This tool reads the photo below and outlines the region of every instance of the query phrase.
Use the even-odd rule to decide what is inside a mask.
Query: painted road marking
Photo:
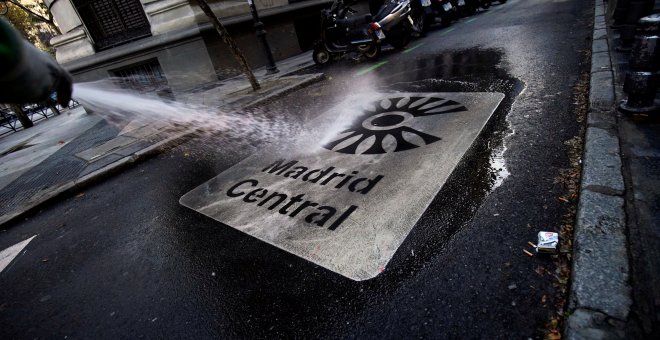
[[[360,76],[370,72],[386,64],[388,62],[386,61],[382,61],[373,65],[361,70],[356,73],[356,76]]]
[[[38,235],[35,235],[25,240],[4,250],[0,252],[0,274],[14,259],[27,245],[31,240]]]
[[[469,23],[474,21],[478,19],[478,18],[475,17],[470,19],[466,21],[465,22],[465,23]]]
[[[440,35],[441,36],[445,35],[455,30],[456,28],[457,27],[452,27],[450,28],[449,28],[442,32]]]
[[[305,125],[303,135],[260,151],[186,194],[180,200],[181,204],[268,243],[354,280],[365,280],[377,276],[385,267],[488,121],[505,95],[499,93],[372,93],[353,96]]]
[[[420,43],[410,48],[405,49],[402,53],[409,53],[409,52],[418,48],[422,46],[423,44],[424,46],[424,43]]]

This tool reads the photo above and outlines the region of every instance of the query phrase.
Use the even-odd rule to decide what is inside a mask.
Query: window
[[[119,69],[109,71],[112,76],[116,77],[115,81],[125,88],[131,88],[141,92],[147,92],[156,93],[158,96],[170,99],[174,99],[166,77],[157,59],[154,58]]]
[[[139,0],[72,0],[88,32],[95,44],[97,50],[101,50],[109,48],[145,37],[151,35],[150,26],[143,9]]]

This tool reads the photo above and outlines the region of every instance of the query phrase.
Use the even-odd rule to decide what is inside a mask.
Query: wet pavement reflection
[[[360,282],[350,280],[284,252],[207,218],[180,211],[194,224],[200,223],[206,226],[180,234],[180,244],[203,249],[219,249],[214,256],[206,256],[189,271],[197,272],[220,267],[224,279],[211,281],[222,294],[209,302],[219,308],[228,310],[221,296],[231,296],[232,319],[242,320],[241,324],[250,326],[232,328],[237,336],[282,336],[294,334],[319,334],[336,332],[337,319],[325,319],[322,315],[344,315],[349,321],[363,310],[387,301],[400,285],[411,279],[436,256],[444,251],[448,240],[472,219],[484,198],[503,181],[507,173],[504,157],[504,139],[510,132],[506,117],[524,84],[507,73],[502,64],[503,52],[496,50],[473,49],[445,53],[431,57],[425,56],[391,62],[388,70],[376,76],[379,84],[388,84],[377,89],[384,92],[499,92],[506,95],[479,138],[475,142],[394,256],[386,271],[373,279]],[[193,183],[186,181],[193,186],[181,187],[182,193],[201,182]],[[217,168],[215,173],[198,177],[207,178],[223,170]],[[335,76],[339,82],[352,80]],[[237,255],[238,249],[248,248]],[[336,69],[343,70],[345,66],[339,65]],[[271,115],[279,109],[271,109]]]
[[[564,143],[577,132],[571,88],[581,72],[590,72],[579,53],[589,45],[593,7],[585,1],[511,1],[445,28],[434,27],[427,37],[411,42],[410,51],[385,50],[377,62],[357,62],[346,58],[323,68],[313,67],[304,73],[326,73],[327,79],[248,112],[265,124],[249,124],[243,135],[221,130],[204,134],[62,200],[43,206],[43,210],[7,228],[5,236],[21,240],[39,233],[10,275],[2,275],[3,299],[0,303],[1,334],[29,337],[86,337],[213,338],[407,338],[412,334],[421,338],[541,338],[549,315],[557,314],[552,274],[539,274],[538,268],[553,270],[552,259],[525,256],[520,249],[541,228],[555,228],[570,207],[556,199],[563,192],[554,179],[569,163]],[[500,92],[506,95],[487,125],[380,275],[365,281],[355,282],[178,204],[184,194],[255,153],[305,132],[303,126],[360,90],[365,93],[420,92]],[[372,128],[397,122],[373,119]]]

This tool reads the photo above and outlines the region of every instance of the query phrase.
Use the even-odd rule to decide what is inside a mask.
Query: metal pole
[[[250,9],[253,19],[257,37],[259,38],[264,49],[268,62],[267,70],[267,74],[271,74],[279,72],[277,68],[270,48],[268,42],[266,38],[266,32],[263,24],[260,20],[256,7],[253,0],[247,0],[250,7]]]

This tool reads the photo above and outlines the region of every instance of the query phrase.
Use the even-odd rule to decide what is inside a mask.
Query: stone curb
[[[614,80],[608,43],[603,1],[596,0],[594,12],[594,30],[593,34],[588,118],[583,159],[583,172],[575,227],[572,274],[569,303],[570,315],[566,323],[565,335],[567,339],[624,339],[624,327],[632,305],[626,232],[625,202],[623,196],[625,190],[616,119]]]
[[[136,163],[158,154],[164,149],[172,147],[183,141],[194,133],[194,130],[188,130],[140,150],[131,155],[121,158],[101,168],[79,178],[48,189],[36,195],[37,199],[31,200],[16,210],[9,214],[0,216],[0,226],[12,221],[45,204],[66,193],[74,193],[131,166]],[[243,107],[245,109],[254,107],[263,104],[268,101],[285,95],[303,87],[322,80],[325,76],[324,74],[317,74],[304,80],[267,95]]]

